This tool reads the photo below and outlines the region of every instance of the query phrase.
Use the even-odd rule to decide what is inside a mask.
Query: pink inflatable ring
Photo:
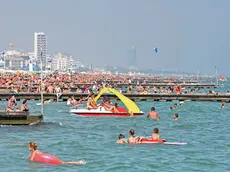
[[[64,164],[62,163],[64,162],[60,160],[60,159],[53,155],[45,153],[40,153],[42,154],[36,154],[33,161],[45,164],[58,165]],[[30,155],[29,159],[31,157]]]

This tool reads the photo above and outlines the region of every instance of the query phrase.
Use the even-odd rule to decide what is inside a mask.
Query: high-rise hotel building
[[[42,69],[45,70],[46,70],[47,56],[47,35],[46,37],[45,33],[41,32],[35,32],[34,35],[34,55],[36,59],[38,62],[38,63],[40,67],[40,62],[42,58]]]

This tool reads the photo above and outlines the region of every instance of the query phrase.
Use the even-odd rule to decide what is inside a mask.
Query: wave
[[[49,121],[51,122],[44,121],[39,124],[44,125],[55,126],[59,126],[63,127],[64,125],[60,122],[55,122]]]

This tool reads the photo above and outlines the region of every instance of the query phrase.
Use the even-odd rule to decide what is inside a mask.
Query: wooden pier
[[[202,89],[204,88],[213,89],[219,87],[214,84],[180,84],[181,86],[186,88],[189,89],[194,88],[198,88]],[[168,84],[158,83],[160,84],[157,83],[153,84],[140,84],[141,86],[146,87],[155,87],[159,89],[160,88],[164,88],[164,89],[169,87],[172,86],[177,85],[173,83]],[[76,92],[77,88],[77,87],[84,88],[82,87],[87,86],[91,87],[95,84],[91,84],[90,83],[86,84],[78,84],[74,86],[76,87],[71,87],[70,90],[72,92]],[[0,87],[0,92],[9,92],[11,89],[11,87]],[[121,87],[126,88],[130,85],[128,84],[116,84],[115,87]],[[31,91],[36,91],[36,90],[38,86],[34,86],[36,87],[31,88]],[[21,91],[26,92],[27,90],[26,86],[25,88],[24,86]],[[132,84],[131,85],[135,86],[138,84]],[[63,89],[69,89],[67,88],[60,88]],[[17,87],[16,85],[13,87]],[[113,83],[112,85],[114,85]]]
[[[225,93],[219,94],[209,94],[205,93],[207,94],[182,94],[178,95],[174,94],[144,94],[146,95],[140,94],[123,94],[126,96],[135,101],[172,101],[176,100],[183,101],[211,101],[230,102],[230,94],[223,94]],[[16,99],[19,100],[27,99],[30,100],[40,100],[41,96],[40,94],[36,93],[17,93],[19,94],[15,94]],[[77,100],[81,97],[86,97],[89,95],[87,94],[67,93],[69,94],[62,94],[59,98],[59,100],[66,101],[68,100],[69,96],[74,95]],[[57,100],[57,95],[55,94],[45,94],[43,95],[45,100]],[[10,94],[6,93],[0,93],[0,101],[4,101],[8,100]],[[108,95],[104,95],[101,97],[105,96],[109,97],[112,100],[119,100],[115,95],[111,94],[106,94]]]

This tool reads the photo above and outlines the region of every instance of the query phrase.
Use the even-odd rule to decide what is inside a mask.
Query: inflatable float
[[[149,143],[151,144],[158,143],[163,143],[166,141],[161,139],[162,140],[154,140],[150,138],[142,138],[140,142],[143,143],[147,143],[145,144]]]
[[[166,141],[162,139],[158,140],[154,140],[150,138],[142,138],[140,141],[141,144],[159,144],[174,145],[184,145],[188,144],[184,142],[166,142]]]
[[[59,165],[63,164],[63,160],[62,162],[60,159],[53,155],[45,153],[41,153],[43,154],[39,154],[35,155],[34,159],[33,161],[45,164],[55,165]],[[31,157],[30,155],[29,159]]]

